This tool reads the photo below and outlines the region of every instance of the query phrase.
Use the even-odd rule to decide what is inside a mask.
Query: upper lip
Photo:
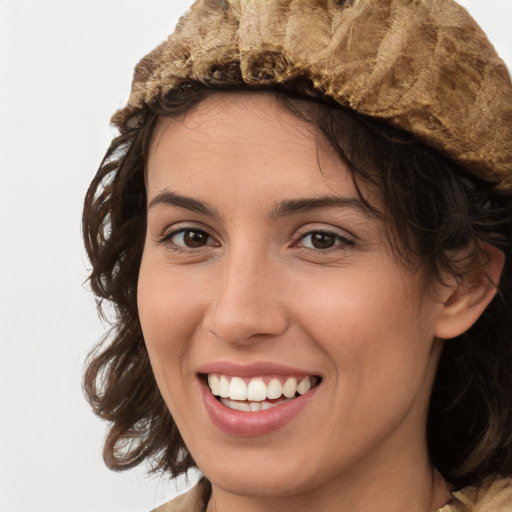
[[[247,378],[268,375],[277,375],[299,377],[304,377],[314,375],[318,375],[317,373],[302,369],[267,361],[254,362],[245,364],[228,361],[217,361],[202,365],[197,372],[201,374],[221,374],[230,376],[245,377]]]

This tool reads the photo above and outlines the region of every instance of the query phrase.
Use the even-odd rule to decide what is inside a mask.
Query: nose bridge
[[[218,281],[213,299],[205,319],[205,327],[217,337],[231,343],[242,344],[257,335],[276,336],[282,333],[286,328],[287,322],[286,313],[280,299],[279,283],[276,278],[276,266],[269,254],[260,244],[248,240],[239,243],[226,253],[222,266],[221,276]]]

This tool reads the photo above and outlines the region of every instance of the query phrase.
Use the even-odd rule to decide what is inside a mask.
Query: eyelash
[[[201,250],[204,250],[204,248],[209,246],[207,245],[196,248],[188,247],[184,245],[179,245],[171,240],[179,234],[192,233],[204,235],[209,239],[213,239],[213,237],[205,230],[193,227],[182,227],[165,234],[157,241],[165,245],[170,245],[172,249],[180,253],[196,253]]]
[[[333,231],[322,229],[310,229],[299,233],[295,241],[291,245],[292,248],[297,248],[304,251],[324,254],[332,251],[341,250],[345,250],[355,245],[355,242],[351,239]],[[171,240],[178,235],[188,233],[186,232],[204,235],[209,239],[215,240],[207,231],[198,228],[190,227],[184,227],[172,231],[164,235],[157,241],[165,245],[171,245],[172,250],[182,253],[196,253],[203,250],[207,247],[211,247],[211,244],[202,246],[196,248],[179,245]],[[335,245],[322,249],[311,247],[300,246],[300,243],[312,235],[322,235],[333,238]]]
[[[339,250],[345,250],[355,245],[355,242],[351,239],[333,231],[322,229],[309,229],[299,234],[297,241],[292,244],[292,247],[297,247],[302,250],[305,251],[324,254]],[[333,237],[335,245],[324,249],[320,249],[312,247],[299,246],[300,242],[314,235],[324,235],[328,237]]]

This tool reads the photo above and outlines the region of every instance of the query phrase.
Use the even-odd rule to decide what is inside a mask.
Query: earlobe
[[[485,260],[480,267],[470,269],[462,280],[449,287],[442,308],[436,322],[436,337],[443,339],[451,339],[467,331],[477,320],[495,296],[505,261],[505,257],[502,251],[487,243],[482,243],[481,247]]]

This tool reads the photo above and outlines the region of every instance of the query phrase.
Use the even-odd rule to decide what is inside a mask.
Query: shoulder
[[[158,507],[150,512],[204,512],[206,508],[211,492],[211,488],[209,482],[203,478],[198,483],[198,484],[187,492]]]
[[[479,486],[470,486],[453,493],[454,498],[453,502],[440,509],[438,512],[512,512],[512,478],[493,478],[484,480]]]

